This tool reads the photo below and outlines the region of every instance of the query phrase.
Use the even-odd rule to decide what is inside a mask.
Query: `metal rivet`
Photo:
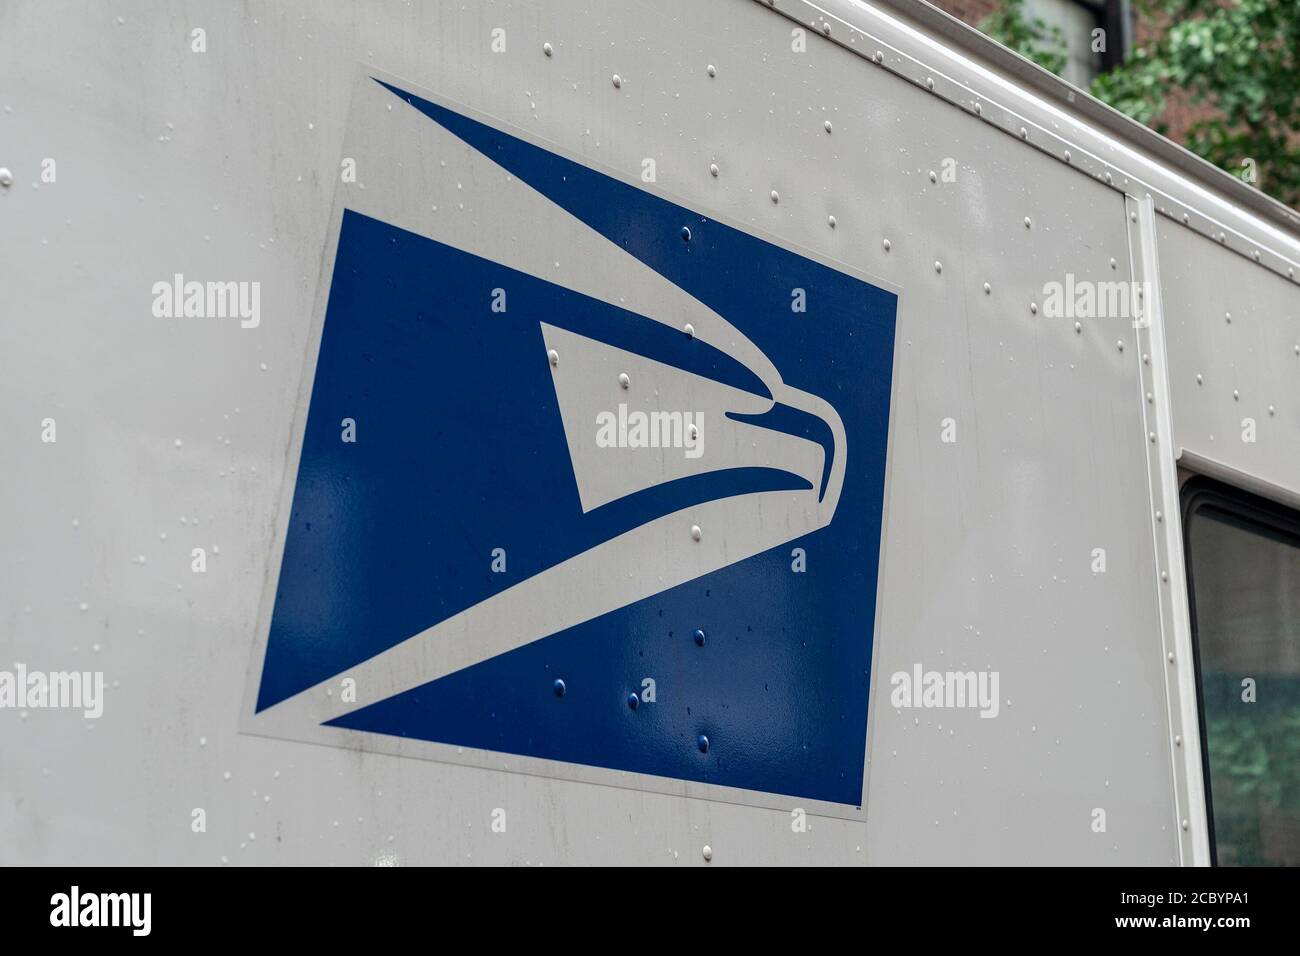
[[[1037,314],[1038,307],[1036,302],[1031,302],[1030,307],[1031,314]]]
[[[779,203],[779,193],[775,190],[770,191],[770,198],[773,203]]]
[[[713,177],[717,177],[719,174],[719,167],[715,164],[711,163],[709,167],[709,172]]]
[[[1145,397],[1148,404],[1152,404],[1154,402],[1154,398],[1153,393],[1147,392]]]
[[[1239,391],[1234,389],[1233,394],[1234,401],[1240,400],[1239,399]]]
[[[693,525],[690,530],[692,539],[698,542],[702,537],[702,533],[701,528],[697,525]]]
[[[545,42],[543,46],[543,51],[546,56],[549,57],[553,55],[553,50],[552,46],[549,42]]]
[[[1252,254],[1255,261],[1259,262],[1261,258],[1261,253],[1256,249]]]
[[[1196,374],[1196,382],[1199,386],[1203,384],[1203,376],[1200,374]]]
[[[683,241],[689,242],[691,240],[692,236],[690,229],[686,225],[681,228],[680,234]]]
[[[931,182],[936,184],[937,180],[937,176],[934,171],[930,171],[928,175]]]
[[[1168,662],[1173,663],[1175,659],[1174,653],[1172,651],[1167,654],[1167,658]]]
[[[697,646],[704,647],[706,640],[705,632],[701,629],[696,629],[693,634],[694,640]]]
[[[837,223],[836,217],[833,215],[828,216],[828,223],[829,227],[833,229],[836,227]]]
[[[1163,514],[1161,511],[1157,511],[1155,516],[1157,523],[1163,523]]]
[[[828,120],[824,122],[824,127],[825,131],[829,134],[833,132],[833,127],[831,121]]]
[[[705,844],[702,851],[703,858],[706,862],[711,861],[713,854],[711,847]]]
[[[1157,439],[1157,436],[1155,432],[1149,432],[1149,440],[1151,443],[1155,443]]]
[[[1181,747],[1182,743],[1182,739],[1181,735],[1175,735],[1175,746]]]
[[[1149,354],[1143,353],[1143,363],[1150,366],[1150,358]]]
[[[1161,575],[1162,582],[1168,582],[1168,573],[1162,570]]]
[[[986,295],[991,294],[991,287],[990,283],[986,282],[983,285],[983,290]]]
[[[0,186],[7,187],[11,186],[13,182],[13,176],[11,172],[8,168],[0,168]]]
[[[566,683],[561,679],[556,679],[553,684],[553,688],[554,692],[557,697],[563,697],[566,692]]]
[[[1077,334],[1081,334],[1082,330],[1082,326],[1080,322],[1076,321],[1074,324],[1074,328]]]
[[[976,102],[974,106],[974,110],[977,115],[982,115],[982,103]]]
[[[1032,227],[1032,222],[1030,217],[1025,217],[1023,221],[1024,222],[1024,226],[1028,229]]]
[[[942,264],[940,261],[936,260],[934,264],[934,268],[937,274],[942,272]]]
[[[1137,215],[1136,211],[1131,211],[1129,217],[1131,222],[1137,222]]]
[[[1190,220],[1188,213],[1183,213],[1182,220],[1184,224],[1188,224]]]
[[[716,70],[715,65],[709,64],[706,69],[707,75],[710,77],[716,77]]]
[[[687,336],[693,338],[695,333],[694,326],[690,323],[686,323],[684,326],[684,331]]]
[[[550,364],[554,367],[558,366],[558,354],[556,350],[548,350],[548,357]]]
[[[927,77],[926,81],[926,85],[928,89],[932,90],[936,87],[932,77]]]
[[[824,22],[822,25],[822,30],[823,34],[829,37],[831,35],[832,29],[830,24]]]
[[[630,693],[627,699],[627,703],[630,709],[634,711],[639,707],[640,699],[636,693]]]
[[[706,735],[700,734],[697,739],[697,746],[701,753],[706,753],[709,751],[710,743],[709,739]]]
[[[1117,343],[1117,348],[1120,352],[1124,350],[1124,343],[1121,339]]]
[[[1225,319],[1226,323],[1231,324],[1232,320],[1230,311],[1229,313],[1225,313]]]
[[[621,88],[623,81],[620,75],[614,73],[612,80],[613,85],[617,88]]]
[[[1270,416],[1275,415],[1275,407],[1272,405],[1268,405],[1268,412]]]
[[[882,244],[883,248],[886,252],[890,251],[891,247],[891,243],[889,239],[884,239]],[[1297,346],[1297,351],[1300,352],[1300,346]]]
[[[1189,830],[1189,822],[1184,818],[1181,822],[1181,826],[1184,831]]]
[[[1113,184],[1113,177],[1110,172],[1106,172],[1104,177],[1107,184]]]
[[[1115,258],[1111,257],[1109,261],[1110,268],[1113,270],[1117,268],[1117,261]]]
[[[1028,136],[1028,130],[1024,127],[1020,127],[1020,134],[1021,138],[1027,140]]]
[[[630,386],[630,379],[627,373],[619,373],[618,379],[620,386],[624,389],[628,389]]]
[[[873,56],[873,60],[878,64],[883,63],[883,52],[880,50],[876,50]]]
[[[1067,149],[1064,152],[1063,157],[1065,162],[1070,163],[1072,160],[1072,156],[1071,151]]]

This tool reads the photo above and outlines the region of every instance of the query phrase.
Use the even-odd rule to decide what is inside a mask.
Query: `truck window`
[[[1184,488],[1184,530],[1200,699],[1203,757],[1207,779],[1211,845],[1215,862],[1221,865],[1300,865],[1300,515],[1224,485],[1197,478]]]

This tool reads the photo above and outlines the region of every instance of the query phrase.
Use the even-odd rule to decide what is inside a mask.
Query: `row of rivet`
[[[1159,572],[1160,582],[1167,586],[1171,578],[1167,568],[1171,558],[1162,542],[1167,541],[1158,530],[1154,534],[1154,545],[1156,549],[1158,563],[1165,566]],[[1148,455],[1152,499],[1157,502],[1163,500],[1163,489],[1160,483],[1161,468],[1155,466],[1150,456],[1165,453],[1152,447]],[[1151,326],[1145,325],[1137,329],[1138,344],[1142,349],[1142,368],[1151,368],[1151,353],[1150,348]],[[1170,718],[1174,750],[1182,750],[1183,737],[1179,730],[1177,711],[1171,707]],[[1164,528],[1165,516],[1160,506],[1154,509],[1154,521],[1159,528]],[[1167,591],[1161,596],[1160,603],[1162,620],[1170,605]],[[1176,813],[1181,831],[1188,832],[1190,827],[1188,818]],[[1146,403],[1154,408],[1150,414],[1156,414],[1153,391],[1145,391]],[[1166,655],[1167,664],[1172,667],[1176,666],[1176,656],[1173,650],[1167,650]],[[1158,433],[1153,430],[1148,432],[1149,444],[1155,447],[1158,443]],[[1138,216],[1134,209],[1128,217],[1137,229]],[[1147,373],[1139,368],[1145,390]],[[1141,242],[1133,236],[1133,248],[1141,248]],[[1182,804],[1186,798],[1186,794],[1178,794],[1178,803]],[[1171,629],[1175,626],[1170,620]],[[1198,375],[1198,384],[1202,378]]]
[[[886,67],[901,78],[908,79],[956,105],[969,108],[982,119],[1008,131],[1014,129],[1017,117],[1009,110],[999,107],[1005,115],[1000,122],[985,116],[984,106],[978,98],[972,100],[938,89],[933,75],[925,74],[924,78],[907,76],[901,67],[909,61],[920,69],[924,69],[920,62],[896,49],[891,51],[899,66],[887,64],[884,51],[878,48],[869,57],[871,62]],[[1213,238],[1242,255],[1247,251],[1228,244],[1228,234],[1220,228],[1217,232],[1211,220],[1193,225],[1189,211],[1170,208],[1158,206],[1156,211],[1203,235]],[[1234,231],[1233,235],[1250,247],[1249,258],[1276,273],[1295,281],[1297,265],[1281,254],[1269,249],[1270,261],[1265,263],[1260,248],[1245,236]],[[1086,160],[1076,168],[1099,167],[1101,172],[1091,173],[1107,184],[1127,193],[1130,180],[1124,176],[1123,186],[1116,186],[1115,174],[1118,170],[1101,160],[1086,154]],[[849,48],[854,49],[857,39],[881,41],[854,27],[845,24]],[[1062,148],[1059,154],[1036,142],[1035,147],[1051,155],[1056,155],[1067,164],[1073,164],[1073,155],[1070,148]],[[1036,126],[1037,133],[1063,147],[1065,142],[1060,136]],[[809,21],[826,36],[831,37],[831,25],[823,19]],[[957,82],[946,77],[945,82],[961,93],[974,93]],[[1030,142],[1030,129],[1021,124],[1018,129],[1019,138]],[[774,0],[764,0],[769,7],[776,7]],[[787,13],[792,19],[799,20],[794,14]],[[802,5],[811,10],[816,9],[807,4]],[[1142,187],[1150,189],[1143,183],[1137,183]],[[801,0],[793,0],[797,6]]]

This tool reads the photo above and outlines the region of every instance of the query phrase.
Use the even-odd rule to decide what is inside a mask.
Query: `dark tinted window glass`
[[[1300,865],[1300,537],[1288,514],[1228,495],[1192,493],[1186,529],[1190,568],[1194,625],[1197,639],[1213,832],[1217,862],[1223,865]]]

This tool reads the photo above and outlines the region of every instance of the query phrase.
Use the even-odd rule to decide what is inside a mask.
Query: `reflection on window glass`
[[[1213,832],[1217,862],[1223,865],[1300,865],[1300,537],[1285,516],[1211,494],[1193,497],[1187,527],[1194,620],[1198,649]]]

